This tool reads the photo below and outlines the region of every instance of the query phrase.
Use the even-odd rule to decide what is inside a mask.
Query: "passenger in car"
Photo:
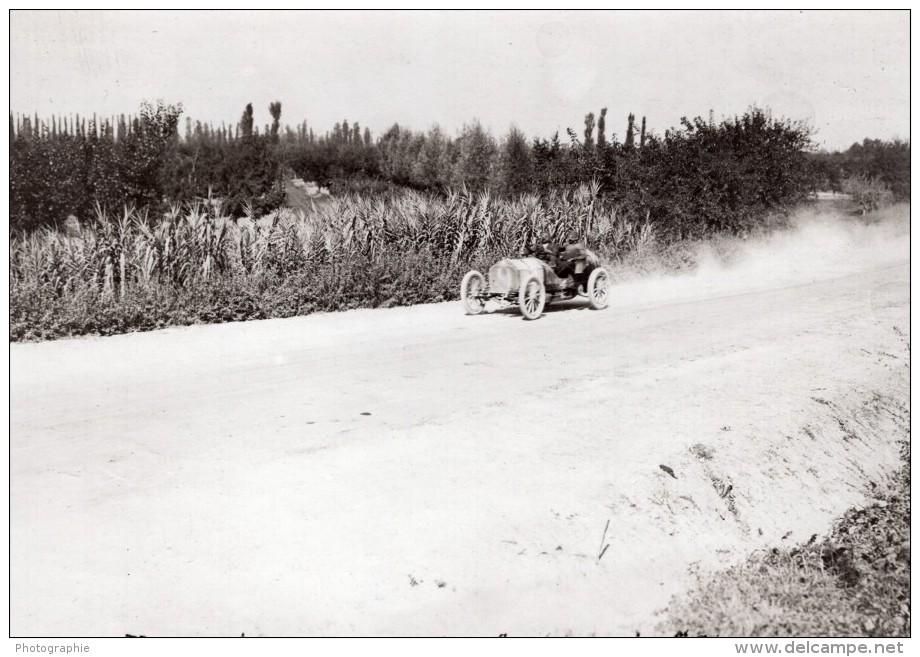
[[[525,249],[525,255],[531,255],[544,261],[554,268],[558,265],[561,248],[558,244],[554,243],[549,235],[545,233],[539,237],[538,242],[527,246]]]

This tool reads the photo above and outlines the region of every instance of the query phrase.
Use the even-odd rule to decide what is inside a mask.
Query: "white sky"
[[[186,117],[235,124],[247,102],[253,102],[258,126],[269,122],[268,103],[282,101],[282,123],[306,121],[319,133],[345,118],[370,127],[376,137],[394,123],[424,130],[437,121],[450,135],[475,117],[498,136],[514,123],[530,136],[546,136],[570,126],[581,134],[584,114],[608,106],[608,130],[623,138],[628,112],[647,116],[649,128],[659,133],[678,124],[681,116],[733,116],[753,104],[770,107],[775,115],[809,120],[817,130],[816,141],[828,148],[843,148],[866,137],[909,138],[909,12],[571,12],[549,11],[460,12],[256,12],[72,12],[59,10],[10,12],[10,111],[41,115],[135,113],[143,99],[183,103]]]

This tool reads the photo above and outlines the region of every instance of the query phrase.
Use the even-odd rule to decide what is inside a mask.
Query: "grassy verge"
[[[123,297],[116,291],[107,295],[87,286],[68,290],[62,294],[45,285],[17,285],[10,288],[10,341],[33,341],[85,335],[109,335],[186,325],[287,317],[358,308],[390,307],[444,301],[455,297],[465,270],[457,266],[445,267],[430,253],[414,252],[381,261],[353,258],[289,274],[242,275],[219,277],[184,287],[156,284],[128,288]]]
[[[254,272],[234,270],[205,279],[190,277],[182,284],[153,280],[147,283],[131,283],[122,291],[116,283],[107,293],[96,280],[86,281],[73,277],[65,287],[51,284],[52,275],[21,277],[10,282],[10,341],[37,341],[88,335],[107,335],[154,330],[164,327],[298,316],[318,312],[413,305],[459,299],[460,280],[472,268],[484,273],[500,258],[515,254],[497,247],[480,249],[459,259],[425,248],[375,255],[345,254],[330,262],[310,263],[302,259],[290,265]],[[659,241],[652,232],[640,236],[638,231],[615,242],[593,245],[616,282],[643,276],[694,269],[704,246],[727,262],[743,238],[715,234],[710,240]]]
[[[718,574],[703,583],[688,596],[676,598],[665,612],[665,619],[658,628],[662,634],[697,636],[844,636],[897,637],[910,636],[910,477],[909,444],[904,442],[902,468],[883,494],[875,492],[875,500],[864,508],[852,509],[843,516],[826,539],[787,549],[774,548],[770,553],[754,555],[745,563]]]
[[[456,262],[423,250],[389,255],[382,260],[350,255],[336,262],[310,266],[289,273],[267,272],[259,275],[236,273],[191,282],[183,287],[155,282],[127,287],[123,296],[117,288],[107,294],[90,285],[76,284],[62,291],[41,282],[21,282],[10,286],[10,341],[37,341],[88,335],[110,335],[186,325],[300,316],[312,313],[433,303],[459,299],[460,280],[470,268],[486,273],[492,264],[507,254],[496,251]],[[647,274],[678,271],[694,267],[699,241],[666,245],[654,244],[640,252],[621,252],[605,247],[598,250],[616,282]]]
[[[316,312],[430,303],[458,299],[460,278],[471,268],[484,272],[499,258],[512,254],[527,223],[480,230],[486,236],[474,247],[452,251],[443,244],[463,243],[463,235],[446,238],[441,232],[455,225],[446,219],[425,229],[420,219],[394,220],[396,208],[412,217],[423,211],[413,205],[355,205],[372,219],[340,221],[339,212],[353,211],[353,201],[328,200],[307,220],[238,224],[201,215],[185,217],[152,232],[138,222],[106,220],[90,230],[76,229],[75,234],[49,232],[11,242],[10,341],[34,341],[86,335],[107,335],[193,324],[290,317]],[[746,244],[771,236],[788,225],[782,217],[766,218],[757,233],[743,236],[715,233],[707,239],[664,241],[651,226],[609,219],[589,242],[611,272],[614,283],[642,277],[696,269],[702,259],[729,265],[740,257]],[[396,244],[379,242],[381,231],[395,228],[419,233]],[[573,202],[563,206],[574,218],[581,211]],[[499,207],[511,218],[515,207]],[[127,283],[117,282],[120,270]]]

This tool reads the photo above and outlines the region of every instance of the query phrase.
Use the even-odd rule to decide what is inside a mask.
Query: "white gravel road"
[[[11,636],[465,635],[626,634],[654,631],[654,612],[693,580],[690,572],[728,564],[760,546],[806,539],[865,497],[864,485],[897,467],[897,428],[908,398],[909,267],[906,239],[872,241],[852,232],[816,251],[805,229],[792,241],[771,243],[731,269],[618,285],[607,310],[591,311],[576,303],[549,308],[538,322],[503,312],[468,318],[455,303],[168,330],[123,336],[11,345],[10,509]]]

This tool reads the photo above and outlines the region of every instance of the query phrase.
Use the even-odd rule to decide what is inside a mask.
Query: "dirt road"
[[[864,485],[896,468],[908,393],[909,270],[905,240],[895,250],[848,243],[830,257],[775,271],[751,258],[742,269],[616,286],[610,308],[596,313],[577,304],[552,307],[535,323],[508,312],[467,318],[456,303],[158,331],[154,333],[11,346],[11,635],[461,635],[648,634],[657,609],[692,580],[690,572],[729,564],[760,546],[808,539],[846,508],[865,499]]]

